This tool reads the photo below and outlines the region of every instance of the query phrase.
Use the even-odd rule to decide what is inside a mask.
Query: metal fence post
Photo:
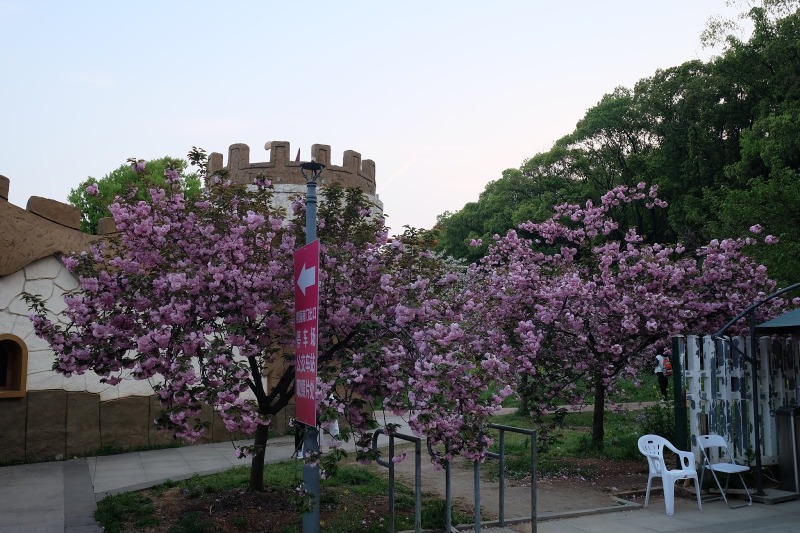
[[[451,469],[450,461],[446,459],[445,463],[446,483],[445,515],[445,530],[447,533],[451,533],[452,529],[452,520],[451,511],[452,507],[451,480]]]
[[[497,424],[489,424],[487,428],[498,430],[499,434],[499,453],[487,452],[486,456],[499,459],[500,464],[499,481],[499,501],[498,524],[501,527],[505,525],[505,511],[504,507],[505,503],[504,491],[505,487],[505,431],[527,435],[530,439],[531,483],[531,514],[532,532],[536,532],[536,484],[537,470],[538,450],[536,442],[536,431]]]
[[[389,533],[394,533],[395,501],[395,473],[394,450],[394,436],[389,433],[389,458],[388,462],[389,474],[389,513],[391,517]]]
[[[505,523],[504,514],[505,496],[504,492],[505,486],[505,433],[504,429],[500,429],[499,432],[499,505],[499,525],[504,527]]]
[[[480,492],[480,461],[476,459],[473,463],[474,491],[474,521],[475,533],[480,533],[481,527],[481,511],[480,507],[481,503]]]
[[[421,530],[422,487],[421,454],[421,440],[416,437],[415,444],[415,528],[417,532]]]
[[[685,450],[690,449],[690,445],[687,431],[688,429],[688,420],[686,404],[686,396],[683,357],[680,356],[685,352],[685,348],[683,338],[673,337],[672,342],[672,354],[670,358],[673,370],[673,397],[674,421],[675,425],[674,432],[675,443],[680,449]]]
[[[376,459],[376,463],[389,469],[389,497],[390,501],[389,508],[389,531],[393,532],[395,529],[395,514],[394,489],[395,481],[393,456],[394,458],[394,438],[398,438],[415,444],[415,531],[421,531],[422,486],[421,477],[421,439],[418,437],[406,435],[399,433],[386,434],[389,438],[389,460]],[[378,429],[373,433],[372,446],[372,450],[377,450],[377,443],[379,436],[386,433],[384,429]]]
[[[532,533],[536,533],[537,529],[536,513],[537,501],[537,467],[538,455],[537,436],[535,430],[530,434],[531,440],[531,521],[531,529]]]

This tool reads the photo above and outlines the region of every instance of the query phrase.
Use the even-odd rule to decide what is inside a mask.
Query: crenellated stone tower
[[[250,184],[258,175],[265,175],[273,181],[276,204],[283,207],[289,207],[291,197],[306,193],[306,182],[300,170],[301,160],[291,160],[290,143],[285,141],[273,141],[265,143],[265,150],[270,152],[269,162],[250,163],[250,147],[245,144],[233,144],[229,148],[227,165],[223,166],[223,154],[214,152],[209,155],[208,164],[209,176],[220,170],[225,170],[232,181],[239,184]],[[382,212],[384,206],[376,193],[375,164],[372,160],[362,160],[360,153],[350,150],[344,152],[342,166],[331,165],[331,149],[329,145],[314,144],[311,149],[311,160],[326,165],[318,185],[324,188],[326,184],[337,182],[348,188],[360,188],[371,203]]]

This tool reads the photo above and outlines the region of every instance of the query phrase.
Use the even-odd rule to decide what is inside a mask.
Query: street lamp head
[[[326,165],[313,161],[309,162],[305,162],[300,165],[301,172],[307,183],[310,182],[316,182],[325,166]],[[306,171],[311,172],[310,176],[306,174]]]

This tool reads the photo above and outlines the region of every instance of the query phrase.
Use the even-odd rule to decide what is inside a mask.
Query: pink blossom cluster
[[[459,453],[472,457],[482,457],[485,452],[486,419],[512,391],[503,384],[509,367],[491,354],[475,351],[476,341],[472,326],[475,317],[470,303],[462,297],[466,289],[463,268],[434,254],[424,242],[424,236],[412,230],[389,241],[381,229],[372,241],[359,244],[351,241],[339,246],[323,244],[320,293],[320,367],[329,364],[335,366],[331,381],[321,388],[338,392],[336,401],[321,401],[321,417],[344,416],[353,428],[361,459],[370,459],[371,432],[376,422],[372,407],[379,401],[384,410],[400,414],[410,413],[408,421],[412,431],[448,445],[447,458]],[[326,229],[340,227],[341,221],[329,216],[322,219]]]
[[[521,383],[536,400],[531,409],[538,414],[555,409],[559,404],[583,402],[585,392],[609,391],[619,375],[635,376],[644,367],[649,373],[652,356],[674,335],[715,331],[741,311],[776,288],[763,266],[756,264],[743,253],[746,246],[756,243],[752,238],[714,241],[690,255],[681,245],[646,244],[634,227],[626,230],[619,241],[610,236],[620,228],[612,216],[616,208],[632,202],[644,202],[649,209],[667,206],[657,195],[657,189],[640,184],[634,188],[618,187],[603,195],[600,205],[559,205],[551,218],[540,223],[526,222],[519,227],[533,236],[528,240],[513,230],[495,240],[485,257],[469,271],[477,314],[484,317],[482,337],[485,341],[485,349],[518,371]],[[774,306],[759,311],[761,318],[768,318],[782,302],[776,301]]]

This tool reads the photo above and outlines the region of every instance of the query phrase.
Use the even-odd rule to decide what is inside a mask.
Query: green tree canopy
[[[68,198],[69,203],[81,210],[81,231],[92,234],[97,234],[100,219],[112,216],[107,208],[117,197],[133,193],[138,200],[148,200],[148,188],[165,186],[164,173],[165,169],[172,168],[179,172],[183,191],[192,196],[197,195],[201,188],[201,181],[196,173],[187,173],[188,163],[182,159],[170,157],[164,157],[149,161],[131,159],[128,164],[122,165],[99,180],[93,177],[89,177],[69,193]],[[98,194],[87,194],[87,188],[93,185],[97,187]]]
[[[713,239],[747,235],[750,227],[759,224],[765,233],[781,238],[777,246],[751,248],[753,256],[767,265],[774,277],[784,284],[800,281],[800,275],[791,263],[797,255],[800,226],[796,212],[800,163],[800,12],[797,1],[766,0],[742,14],[753,24],[753,33],[746,42],[731,35],[729,21],[713,20],[704,39],[726,43],[721,54],[706,62],[694,60],[660,70],[636,83],[633,88],[617,87],[586,112],[571,133],[556,141],[550,150],[527,159],[519,169],[507,169],[501,178],[488,184],[477,201],[469,203],[461,210],[441,217],[437,226],[440,251],[473,261],[485,254],[485,247],[470,247],[470,241],[490,242],[492,236],[517,227],[526,220],[541,221],[554,204],[597,201],[605,190],[621,185],[631,187],[640,182],[659,185],[659,196],[670,204],[668,210],[648,210],[632,205],[613,215],[621,228],[638,227],[646,242],[681,243],[692,249]]]

